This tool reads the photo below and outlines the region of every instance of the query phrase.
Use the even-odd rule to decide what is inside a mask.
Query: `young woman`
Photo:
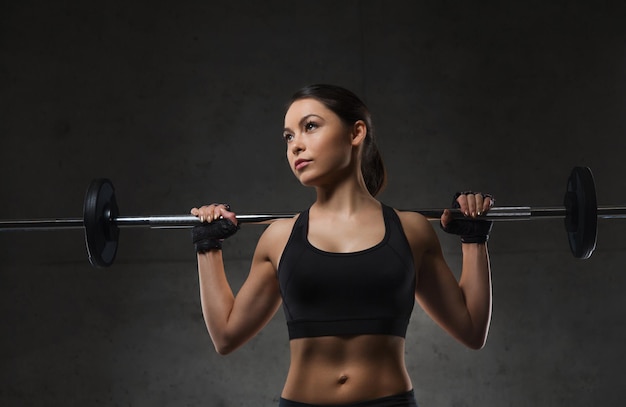
[[[454,220],[446,210],[440,220],[444,230],[462,235],[462,276],[458,282],[445,262],[437,236],[429,221],[418,213],[397,211],[374,199],[385,183],[385,171],[375,142],[369,111],[358,97],[346,89],[329,85],[313,85],[302,89],[293,96],[285,116],[284,135],[290,168],[303,185],[315,188],[318,197],[309,209],[292,219],[275,221],[264,232],[255,251],[249,275],[235,298],[227,280],[220,245],[213,240],[208,246],[197,246],[202,307],[207,327],[217,351],[221,354],[232,352],[258,333],[273,316],[282,302],[288,325],[291,358],[289,370],[281,397],[280,406],[350,405],[355,406],[417,406],[404,360],[405,333],[415,300],[449,334],[471,348],[478,349],[485,344],[491,315],[491,277],[486,243],[491,222]],[[490,196],[477,193],[460,193],[454,199],[467,217],[475,217],[487,212],[493,201]],[[225,205],[213,204],[192,209],[191,213],[208,223],[222,217],[237,224],[236,215]]]

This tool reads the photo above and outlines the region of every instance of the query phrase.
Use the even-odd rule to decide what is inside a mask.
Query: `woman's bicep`
[[[277,280],[275,276],[275,271],[270,261],[266,260],[255,259],[252,264],[250,272],[248,277],[241,287],[236,296],[232,311],[228,323],[228,334],[238,338],[237,342],[244,343],[258,333],[271,319],[276,312],[281,302],[281,298]]]
[[[428,221],[421,220],[407,233],[414,255],[417,278],[415,293],[417,302],[432,319],[448,333],[462,342],[465,333],[471,327],[471,323],[463,295],[456,278],[445,261],[439,240],[435,231]]]
[[[461,341],[467,329],[470,328],[467,309],[462,292],[459,287],[458,282],[446,263],[440,250],[438,254],[429,252],[424,254],[419,270],[419,280],[416,286],[416,299],[420,305],[429,316],[448,333]]]
[[[274,316],[281,303],[280,290],[275,267],[277,254],[275,250],[281,239],[282,234],[278,231],[266,230],[259,240],[253,258],[249,274],[237,294],[228,322],[227,334],[232,340],[236,348],[255,336]]]

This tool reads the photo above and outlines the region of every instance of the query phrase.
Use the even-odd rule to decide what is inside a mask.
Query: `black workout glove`
[[[461,243],[484,243],[488,241],[490,232],[492,228],[493,223],[492,221],[473,219],[452,219],[445,228],[440,222],[441,229],[450,234],[461,235]],[[453,199],[452,208],[456,209],[460,208],[457,198],[464,193],[456,193]],[[493,198],[489,195],[485,194],[484,196],[491,198],[493,203]]]
[[[193,227],[192,232],[192,239],[197,253],[206,253],[206,252],[214,249],[221,250],[223,240],[235,234],[239,229],[239,225],[233,224],[230,220],[222,218],[209,223],[205,222],[200,225]]]

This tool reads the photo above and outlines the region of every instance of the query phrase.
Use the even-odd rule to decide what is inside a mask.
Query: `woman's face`
[[[339,176],[353,170],[354,150],[352,128],[345,125],[337,115],[315,99],[302,99],[294,102],[289,108],[285,116],[285,127],[283,135],[287,146],[287,157],[292,171],[302,184],[308,186],[323,186],[331,183]]]

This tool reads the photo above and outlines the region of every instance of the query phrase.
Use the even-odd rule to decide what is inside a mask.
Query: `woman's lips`
[[[294,166],[295,169],[298,170],[305,168],[311,161],[312,160],[299,159],[295,161]]]

